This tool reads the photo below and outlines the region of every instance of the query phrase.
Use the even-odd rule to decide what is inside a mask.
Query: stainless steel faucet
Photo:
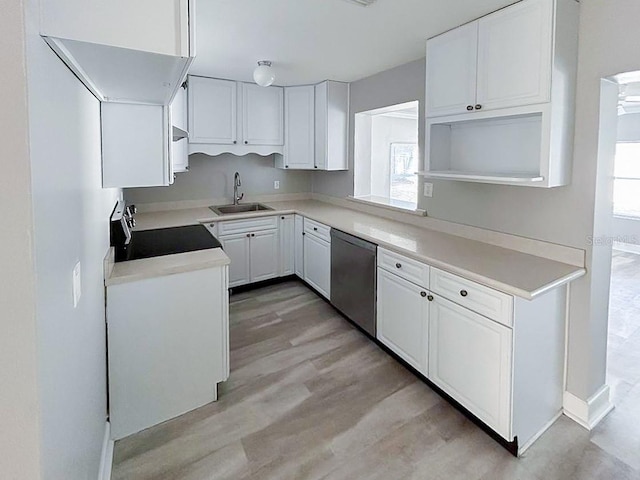
[[[234,196],[233,203],[234,205],[238,205],[240,200],[242,200],[244,196],[244,193],[238,195],[238,189],[241,185],[240,177],[239,172],[235,172],[234,179]]]

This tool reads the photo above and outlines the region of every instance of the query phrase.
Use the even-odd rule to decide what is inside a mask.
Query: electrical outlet
[[[431,183],[424,183],[424,196],[427,197],[431,198],[433,195],[433,184]]]
[[[280,182],[276,180],[275,182],[274,180],[274,189],[278,190],[280,187]]]
[[[80,300],[81,294],[81,265],[79,261],[74,267],[72,274],[73,303],[75,309],[78,305]]]

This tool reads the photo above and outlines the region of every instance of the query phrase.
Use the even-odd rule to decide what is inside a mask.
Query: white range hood
[[[41,0],[41,34],[50,46],[97,98],[105,102],[135,103],[158,105],[169,105],[183,82],[195,55],[195,33],[194,0],[94,0],[88,9],[85,0]]]

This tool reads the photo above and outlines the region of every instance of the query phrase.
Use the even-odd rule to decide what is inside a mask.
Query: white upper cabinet
[[[476,80],[478,29],[478,22],[472,22],[427,41],[427,72],[426,87],[428,111],[428,116],[449,115],[463,113],[474,109],[476,102]]]
[[[478,53],[477,104],[483,109],[496,109],[515,106],[550,102],[553,29],[553,2],[548,0],[526,0],[507,8],[482,18],[478,22]]]
[[[89,5],[84,0],[49,0],[40,2],[41,24],[41,33],[56,52],[83,82],[101,101],[134,102],[169,105],[184,79],[195,54],[195,0],[94,0]]]
[[[189,76],[188,85],[189,121],[190,143],[206,143],[232,145],[237,143],[237,83],[232,81],[193,76]]]
[[[272,87],[266,88],[254,84],[242,83],[241,87],[242,91],[242,103],[243,145],[284,145],[284,112],[283,89],[279,87]]]
[[[165,186],[171,184],[173,179],[170,164],[170,147],[169,108],[164,106],[115,103],[101,103],[103,187],[134,187]]]
[[[575,118],[575,97],[578,45],[579,4],[573,0],[524,0],[427,41],[426,134],[425,177],[470,182],[516,185],[547,188],[566,185],[570,182]],[[472,56],[474,31],[477,31],[476,62]],[[471,85],[475,70],[475,85]]]
[[[276,156],[276,167],[290,169],[314,169],[315,163],[315,86],[299,86],[297,87],[289,87],[285,89],[285,141],[284,154]]]
[[[348,140],[349,108],[349,83],[326,81],[315,86],[315,168],[321,170],[348,170]]]
[[[282,87],[260,87],[254,84],[195,76],[189,76],[188,85],[189,109],[189,153],[203,153],[212,156],[228,153],[240,156],[253,153],[265,156],[275,153],[282,153],[284,140],[284,91]]]

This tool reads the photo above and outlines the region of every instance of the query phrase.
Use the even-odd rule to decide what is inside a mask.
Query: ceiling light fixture
[[[258,61],[258,65],[253,72],[253,76],[254,80],[259,86],[266,87],[270,86],[274,83],[275,79],[275,74],[271,66],[273,62],[264,60],[262,61]]]

